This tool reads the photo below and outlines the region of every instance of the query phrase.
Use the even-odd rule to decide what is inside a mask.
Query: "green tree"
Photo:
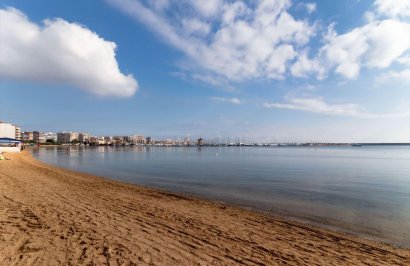
[[[55,143],[54,139],[47,139],[46,142],[48,144],[55,144]]]

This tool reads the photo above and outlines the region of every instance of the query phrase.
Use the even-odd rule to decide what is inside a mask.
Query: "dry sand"
[[[26,152],[20,154],[7,154],[13,160],[0,162],[0,265],[184,265],[275,265],[280,264],[303,265],[410,265],[410,251],[285,220],[258,213],[207,201],[122,183],[94,176],[61,169],[39,162]]]

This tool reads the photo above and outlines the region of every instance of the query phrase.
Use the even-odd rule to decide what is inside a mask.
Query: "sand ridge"
[[[90,175],[57,168],[38,161],[27,152],[19,154],[7,154],[11,161],[0,161],[0,265],[285,265],[410,265],[410,251],[387,245],[329,231],[222,204],[114,181]]]

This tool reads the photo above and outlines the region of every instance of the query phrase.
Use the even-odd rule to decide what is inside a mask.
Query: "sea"
[[[129,183],[141,185],[208,199],[267,213],[271,215],[290,219],[360,236],[366,238],[408,248],[410,247],[410,145],[366,145],[360,146],[292,147],[110,147],[106,146],[92,147],[43,147],[32,149],[33,156],[49,164],[69,169],[93,174]]]

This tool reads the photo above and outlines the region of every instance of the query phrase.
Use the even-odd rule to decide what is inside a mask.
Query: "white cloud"
[[[307,111],[317,113],[327,114],[334,115],[343,115],[354,116],[359,113],[359,109],[358,105],[354,104],[328,104],[321,98],[292,98],[288,100],[288,103],[264,103],[264,107],[269,108],[274,108],[287,109]]]
[[[317,7],[316,3],[307,3],[305,4],[306,10],[307,10],[309,14],[314,12],[315,10],[316,12]]]
[[[338,35],[334,33],[328,36],[328,42],[321,50],[325,60],[330,65],[335,66],[336,72],[348,78],[355,78],[359,75],[360,69],[363,65],[369,68],[386,68],[390,66],[393,61],[399,57],[410,48],[410,24],[394,20],[390,20],[376,21],[372,22],[362,27],[354,29],[346,34]]]
[[[354,79],[358,77],[362,68],[377,68],[382,69],[389,68],[394,61],[401,62],[405,60],[400,57],[410,50],[410,25],[409,21],[403,18],[410,16],[410,1],[406,0],[376,0],[374,4],[374,9],[367,11],[364,15],[367,21],[366,25],[356,27],[349,31],[341,34],[334,31],[334,24],[328,25],[328,31],[324,36],[324,44],[313,57],[309,58],[303,51],[299,53],[296,61],[291,69],[293,75],[299,77],[306,77],[310,74],[316,74],[318,79],[323,79],[329,73],[333,71],[346,78],[350,79]]]
[[[193,35],[197,34],[202,35],[207,35],[210,31],[211,30],[210,25],[196,18],[191,18],[193,19],[185,19],[182,21],[183,27],[187,34],[189,35]]]
[[[222,5],[222,1],[220,0],[208,0],[204,1],[192,1],[192,4],[194,8],[195,8],[197,12],[206,17],[210,17],[216,14],[219,10],[219,9]]]
[[[360,118],[395,118],[406,117],[410,116],[410,110],[407,108],[401,108],[397,112],[391,113],[382,114],[370,113],[362,111],[360,106],[356,104],[349,103],[345,104],[332,104],[326,103],[323,99],[319,97],[320,98],[290,98],[287,103],[269,103],[267,102],[262,105],[266,108],[272,108],[285,109],[298,110],[322,114],[344,116],[348,116]]]
[[[385,20],[375,25],[371,24],[368,29],[363,29],[364,34],[367,38],[368,44],[370,48],[365,55],[364,59],[364,63],[369,67],[385,68],[390,66],[392,62],[410,48],[410,24],[392,20]]]
[[[0,32],[1,43],[0,48],[0,75],[2,79],[47,83],[53,83],[74,86],[97,95],[126,97],[131,96],[136,92],[138,85],[132,75],[125,75],[120,72],[115,56],[116,44],[105,40],[85,27],[75,23],[70,23],[61,19],[45,20],[43,26],[32,22],[22,13],[18,10],[13,8],[0,9],[0,19],[1,23]]]
[[[379,14],[391,17],[410,17],[410,1],[408,0],[376,0],[374,4],[376,10]]]
[[[323,56],[324,60],[328,62],[330,66],[334,66],[336,72],[343,75],[348,78],[355,78],[359,74],[360,68],[360,60],[368,48],[367,40],[360,29],[356,29],[348,33],[340,35],[332,31],[328,35],[327,39],[327,43],[320,51]]]
[[[376,79],[376,83],[380,85],[390,80],[397,80],[407,84],[410,84],[410,68],[409,68],[407,69],[406,69],[398,71],[390,71],[381,75]]]
[[[318,79],[323,79],[333,71],[346,78],[353,79],[358,77],[362,68],[387,68],[410,49],[410,24],[402,19],[405,15],[408,1],[398,1],[400,13],[392,3],[397,1],[377,0],[372,9],[367,12],[368,20],[366,24],[341,34],[334,30],[333,24],[328,27],[328,32],[323,35],[321,48],[309,47],[309,42],[318,29],[315,22],[311,24],[306,18],[295,19],[289,12],[291,0],[263,0],[250,2],[237,0],[190,1],[186,0],[168,0],[164,8],[158,9],[151,1],[135,0],[106,0],[110,3],[129,15],[136,20],[143,23],[163,40],[182,52],[185,56],[183,62],[191,67],[183,70],[189,73],[185,76],[195,77],[196,80],[211,81],[211,85],[232,83],[258,79],[282,79],[289,75],[307,78],[314,74]],[[317,9],[316,3],[303,3],[302,5],[310,14]],[[307,51],[313,51],[310,58]]]
[[[296,62],[291,69],[293,76],[302,77],[312,73],[317,73],[318,78],[321,79],[329,72],[333,70],[337,73],[349,79],[353,79],[359,76],[361,68],[388,68],[394,61],[399,59],[403,54],[410,50],[410,24],[405,22],[392,19],[387,19],[383,20],[374,20],[363,26],[355,28],[347,33],[339,34],[333,29],[333,25],[329,26],[328,32],[325,37],[325,42],[324,46],[320,48],[318,54],[312,58],[307,57],[306,53],[300,53]]]
[[[257,2],[229,1],[172,1],[173,7],[165,10],[158,10],[149,2],[144,2],[137,0],[106,0],[138,21],[144,23],[163,40],[182,52],[193,67],[196,76],[202,75],[208,77],[212,75],[216,79],[237,82],[255,79],[280,79],[284,78],[291,62],[297,54],[297,50],[306,45],[314,33],[314,27],[304,20],[296,20],[288,11],[291,5],[290,0],[262,0]]]
[[[233,104],[238,105],[242,103],[240,99],[236,98],[232,98],[216,97],[211,97],[211,100],[219,102],[227,102]]]
[[[363,17],[367,22],[371,22],[377,19],[376,15],[375,13],[370,11],[366,11],[363,16]]]
[[[325,70],[321,63],[317,58],[311,59],[308,56],[307,52],[303,50],[299,55],[296,62],[294,63],[290,69],[293,76],[298,77],[306,77],[309,75],[307,74],[317,73],[317,77],[318,79],[322,79],[324,75]]]
[[[405,55],[397,59],[397,62],[405,66],[410,66],[410,55]]]

